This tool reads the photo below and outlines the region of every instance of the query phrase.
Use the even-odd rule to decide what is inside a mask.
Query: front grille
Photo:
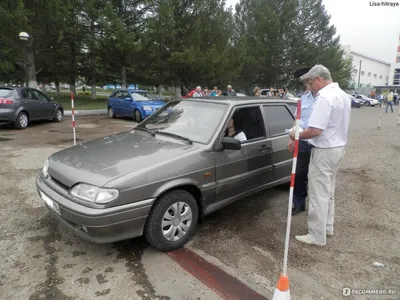
[[[64,184],[53,177],[51,177],[51,180],[61,188],[67,191],[69,190],[69,187]]]

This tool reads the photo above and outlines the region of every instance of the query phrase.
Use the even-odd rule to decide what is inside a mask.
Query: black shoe
[[[304,211],[305,211],[305,207],[295,207],[293,208],[292,209],[292,216],[296,215]]]

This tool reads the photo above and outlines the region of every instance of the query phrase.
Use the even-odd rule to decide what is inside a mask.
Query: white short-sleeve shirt
[[[233,137],[236,139],[237,139],[241,141],[245,141],[247,140],[246,136],[244,132],[239,132],[238,134]]]
[[[319,91],[318,96],[315,102],[314,107],[309,120],[308,127],[318,128],[322,130],[321,135],[308,140],[311,144],[318,148],[331,148],[345,146],[348,141],[347,135],[350,121],[351,109],[351,98],[341,89],[337,83],[331,83]]]

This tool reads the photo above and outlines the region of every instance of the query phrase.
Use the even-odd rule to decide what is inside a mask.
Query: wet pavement
[[[224,299],[223,295],[183,268],[167,254],[156,251],[142,238],[110,244],[93,244],[75,237],[61,227],[51,218],[36,191],[34,180],[48,155],[73,144],[71,122],[67,118],[61,123],[46,122],[36,123],[23,131],[0,125],[0,184],[1,188],[0,201],[0,289],[1,299]],[[329,239],[326,248],[316,248],[296,243],[294,234],[304,234],[307,229],[307,213],[293,216],[289,257],[289,271],[292,299],[342,299],[342,288],[397,288],[397,296],[387,295],[378,299],[398,299],[400,283],[400,253],[397,248],[400,243],[399,193],[400,171],[400,127],[396,126],[396,115],[384,113],[381,131],[376,130],[380,108],[367,108],[353,109],[349,144],[344,162],[338,176],[335,236]],[[288,187],[280,186],[237,202],[207,217],[187,247],[201,257],[239,280],[270,300],[281,269],[286,222]],[[82,142],[130,129],[136,124],[128,119],[110,119],[104,116],[76,118],[77,141]],[[371,266],[374,261],[384,263],[385,267],[379,268]],[[357,296],[357,299],[370,299],[365,296]]]

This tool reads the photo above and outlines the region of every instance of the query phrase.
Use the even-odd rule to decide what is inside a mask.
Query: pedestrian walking
[[[348,132],[351,110],[351,103],[346,93],[339,87],[338,83],[332,81],[331,75],[328,69],[321,65],[315,65],[303,77],[310,88],[317,96],[308,124],[306,129],[299,134],[299,139],[304,140],[308,140],[314,147],[311,153],[309,168],[308,181],[309,187],[308,191],[309,199],[308,222],[308,234],[294,237],[300,242],[307,244],[319,246],[326,246],[326,236],[333,236],[335,197],[335,185],[337,172],[345,154],[345,147],[348,141]],[[295,140],[295,134],[293,130],[290,134],[291,139]]]
[[[393,92],[390,92],[388,95],[387,99],[386,112],[387,114],[388,112],[388,107],[390,106],[392,113],[394,113],[393,106],[393,100],[394,96]]]
[[[306,199],[308,195],[307,189],[308,187],[308,176],[311,151],[314,146],[306,140],[300,140],[299,144],[296,168],[295,177],[295,184],[293,194],[293,202],[292,215],[295,215],[305,211],[306,203]],[[310,116],[316,99],[313,91],[305,84],[306,91],[301,95],[301,113],[300,126],[303,130],[307,128]],[[311,69],[309,68],[297,70],[294,74],[295,77],[299,77]],[[291,153],[294,149],[294,141],[289,138],[288,149]],[[297,108],[295,114],[297,116]]]

